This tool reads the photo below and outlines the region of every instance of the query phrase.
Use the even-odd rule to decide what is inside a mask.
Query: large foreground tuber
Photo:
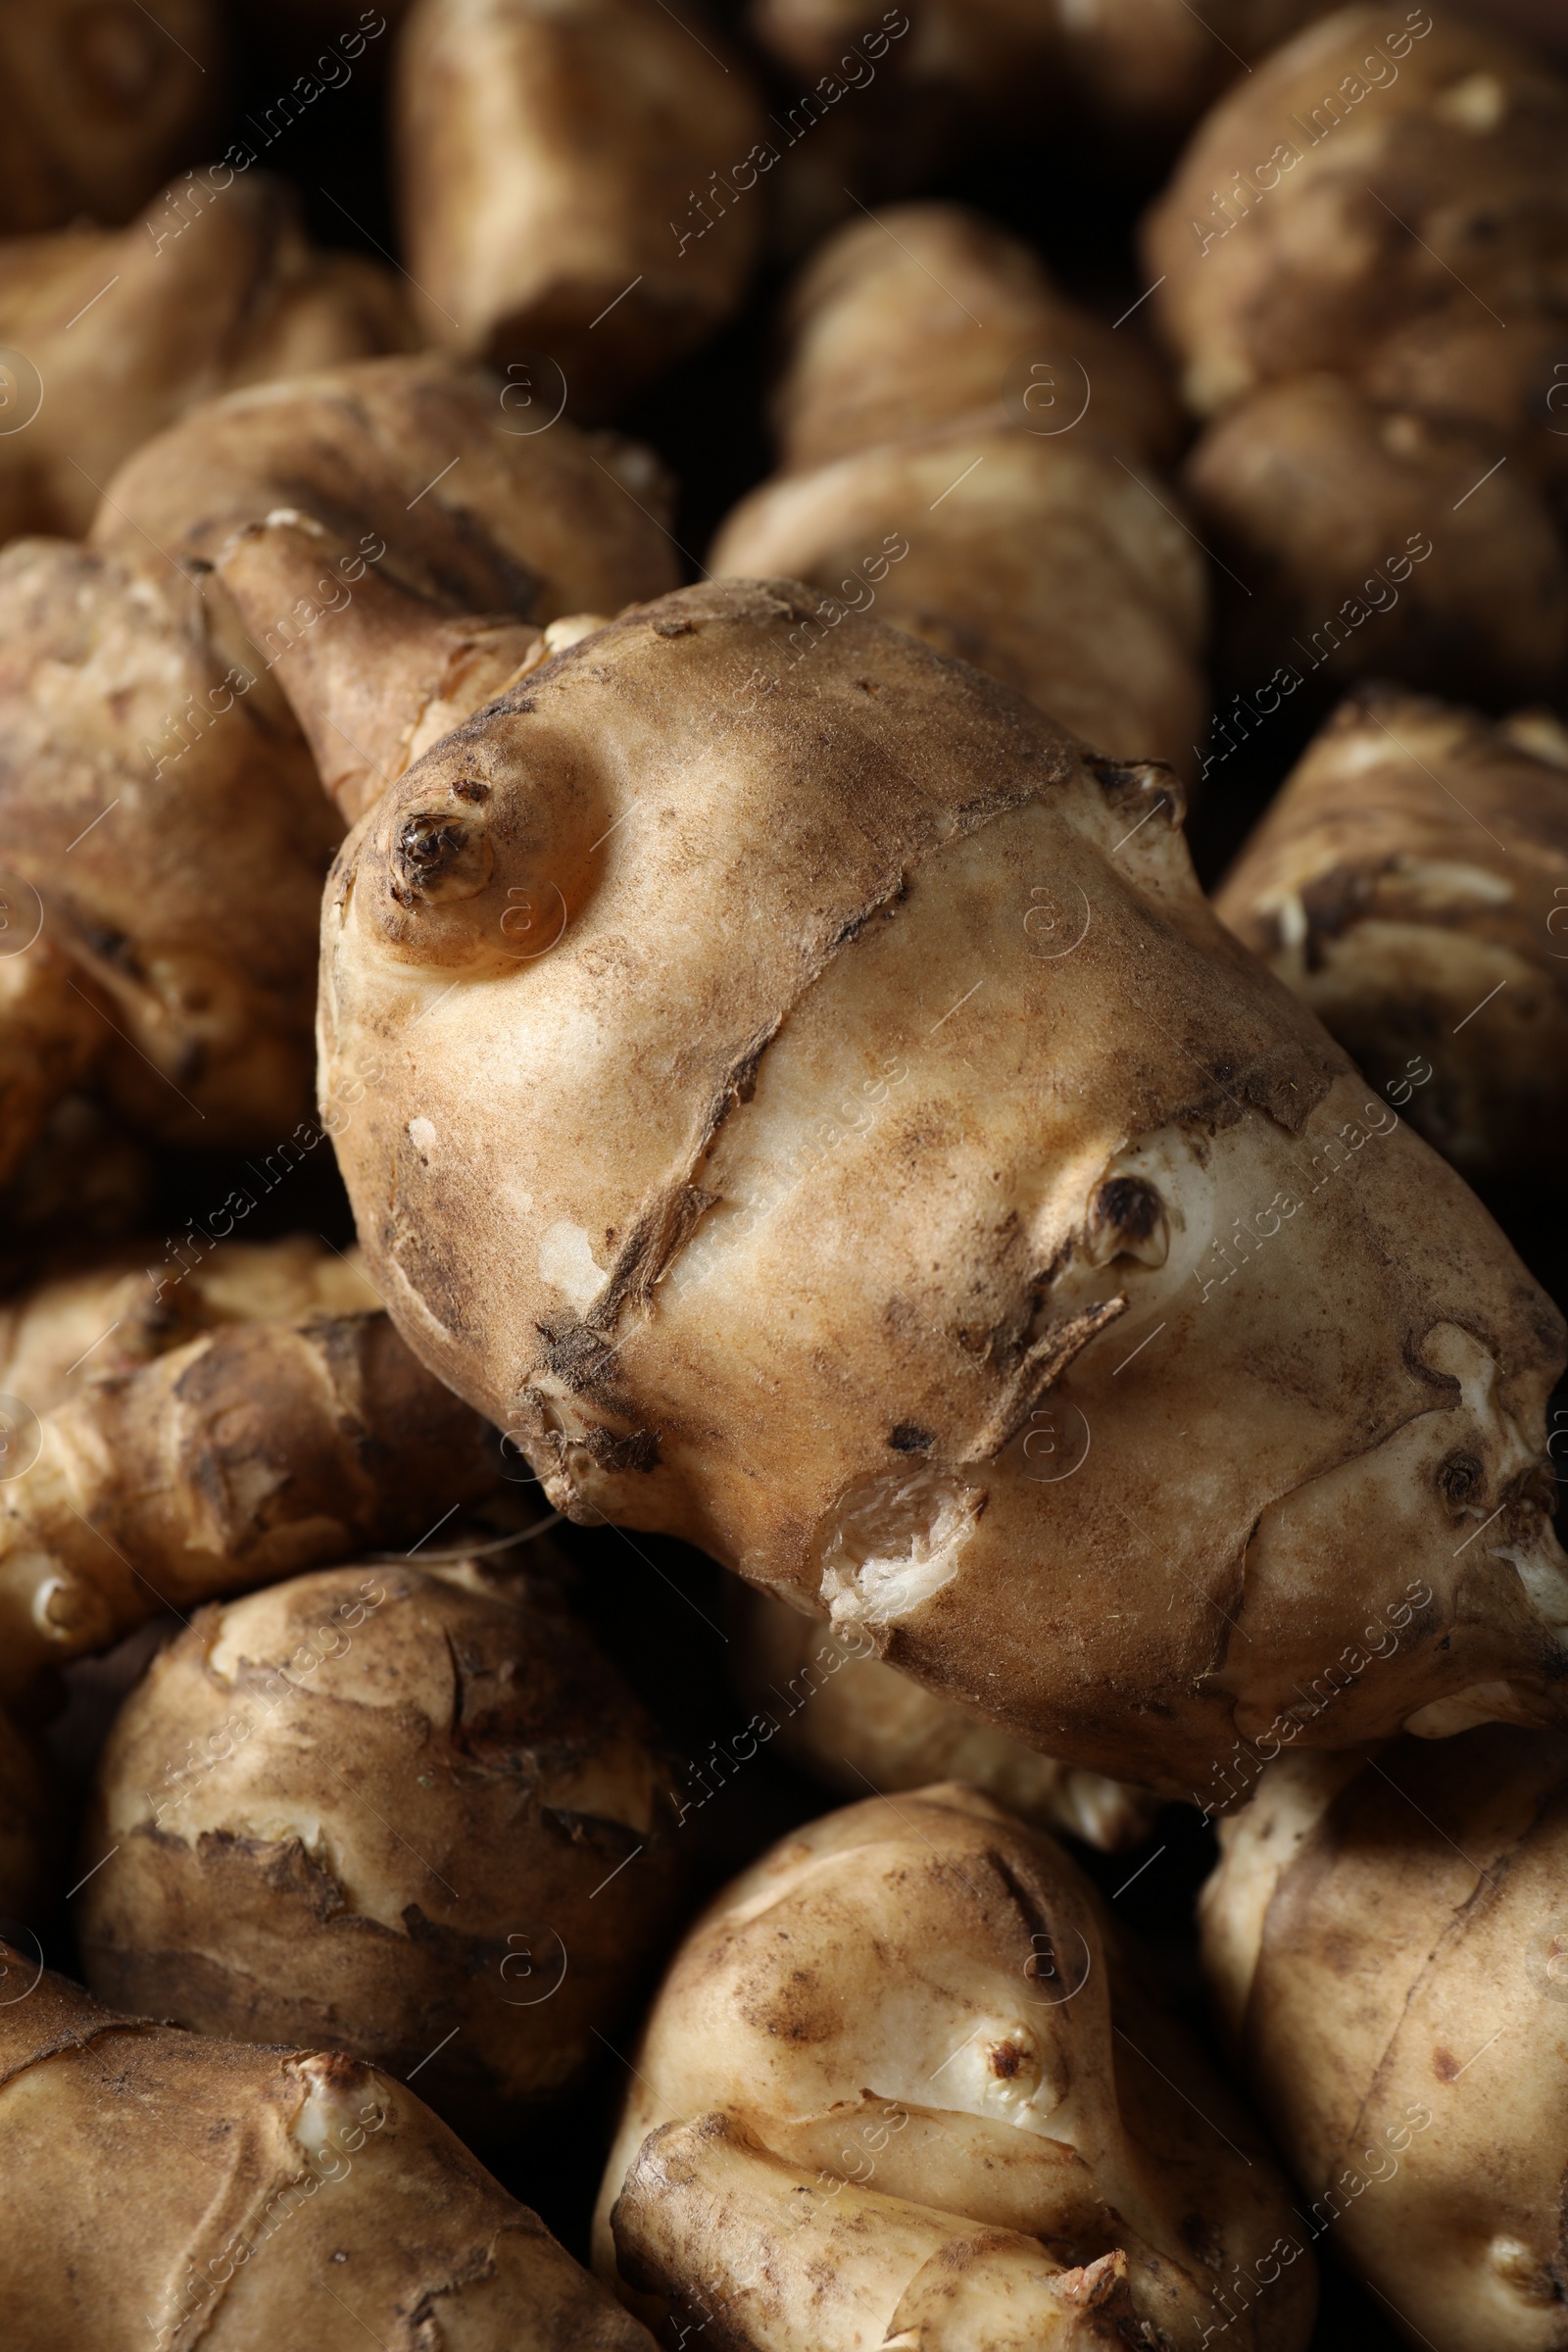
[[[815,598],[785,582],[685,589],[581,640],[432,749],[344,845],[323,914],[322,1103],[358,1102],[336,1141],[373,1281],[422,1359],[525,1446],[558,1507],[680,1535],[812,1613],[862,1626],[892,1662],[1054,1755],[1186,1794],[1243,1735],[1300,1714],[1313,1743],[1344,1744],[1401,1727],[1558,1715],[1568,1591],[1551,1528],[1544,1406],[1563,1356],[1561,1321],[1460,1180],[1377,1100],[1319,1024],[1227,934],[1195,885],[1166,774],[1090,757],[1021,698],[875,621],[849,617],[803,649]],[[1370,1664],[1366,1644],[1399,1611],[1396,1655]]]

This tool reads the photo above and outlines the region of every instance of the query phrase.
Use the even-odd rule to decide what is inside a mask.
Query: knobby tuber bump
[[[566,400],[575,414],[606,413],[639,382],[703,339],[738,305],[761,237],[765,198],[756,192],[764,117],[740,58],[718,55],[718,36],[648,0],[416,0],[398,37],[395,113],[400,210],[421,323],[433,342],[507,366],[531,424],[544,425]]]
[[[789,469],[745,498],[721,529],[711,559],[717,572],[802,577],[823,591],[822,617],[876,605],[882,617],[1017,687],[1097,747],[1120,758],[1160,757],[1188,770],[1208,708],[1200,662],[1208,602],[1201,554],[1174,511],[1170,489],[1150,485],[1147,446],[1168,445],[1173,420],[1152,367],[1055,291],[1025,247],[956,208],[923,204],[896,209],[884,234],[871,222],[842,230],[808,269],[790,309],[794,344],[776,412]]]
[[[270,2042],[334,2042],[402,2076],[418,2064],[421,2093],[455,2124],[482,2131],[563,2091],[583,2070],[656,1962],[677,1890],[668,1774],[649,1722],[619,1676],[539,1581],[490,1574],[471,1563],[429,1575],[416,1565],[333,1568],[200,1613],[130,1693],[109,1737],[83,1834],[78,1930],[86,1979],[98,1997],[213,2034]]]
[[[20,1951],[0,1947],[6,1983],[31,1988],[0,2003],[0,2167],[7,2181],[8,2227],[0,2243],[0,2287],[13,2352],[251,2352],[261,2344],[332,2352],[365,2328],[391,2352],[651,2352],[651,2338],[576,2266],[531,2212],[514,2202],[411,2089],[339,2051],[267,2049],[214,2040],[110,2011]]]
[[[1568,480],[1561,410],[1568,388],[1568,86],[1544,62],[1490,26],[1411,8],[1400,21],[1376,6],[1352,6],[1305,28],[1213,108],[1148,220],[1144,251],[1157,318],[1180,362],[1190,406],[1214,421],[1190,457],[1184,480],[1231,573],[1230,661],[1244,669],[1287,638],[1338,646],[1332,675],[1397,674],[1414,683],[1502,698],[1546,685],[1568,653],[1568,565],[1550,493]],[[1421,567],[1403,592],[1385,593],[1384,572],[1417,544]],[[1387,612],[1403,611],[1356,634],[1369,609]]]
[[[1220,2298],[1237,2274],[1250,2280],[1292,2230],[1286,2193],[1260,2142],[1153,1992],[1144,1965],[1063,1851],[971,1788],[946,1785],[893,1801],[872,1800],[818,1819],[774,1847],[721,1894],[689,1934],[657,1998],[640,2046],[596,2217],[596,2267],[653,2321],[662,2305],[719,2337],[781,2352],[838,2352],[887,2342],[1015,2352],[1013,2347],[1192,2341],[1226,2316]],[[1234,2338],[1250,2352],[1304,2346],[1314,2311],[1313,2262],[1294,2256],[1274,2271]]]
[[[1564,2343],[1561,2180],[1568,2162],[1562,2005],[1568,1985],[1568,1741],[1493,1727],[1436,1746],[1404,1740],[1371,1758],[1289,1755],[1268,1767],[1249,1807],[1222,1828],[1222,1862],[1201,1897],[1204,1960],[1214,1997],[1307,2202],[1292,2236],[1325,2240],[1369,2280],[1408,2339],[1439,2352],[1536,2352]]]
[[[160,0],[157,17],[133,0],[3,0],[0,10],[0,81],[7,93],[7,168],[0,195],[0,233],[28,232],[57,227],[86,215],[101,220],[122,221],[150,197],[172,168],[190,159],[211,120],[220,87],[219,15],[211,0]]]
[[[1215,901],[1221,916],[1317,1013],[1374,1082],[1433,1144],[1472,1177],[1511,1175],[1547,1181],[1568,1171],[1568,733],[1544,713],[1498,726],[1469,711],[1391,690],[1368,690],[1347,702],[1313,742],[1245,848]]]
[[[193,404],[250,382],[286,377],[413,346],[413,330],[398,281],[380,265],[353,255],[317,253],[304,235],[298,199],[284,182],[260,173],[222,185],[189,175],[155,198],[146,216],[118,232],[79,227],[0,244],[0,342],[20,348],[38,379],[38,409],[31,421],[9,413],[0,446],[0,537],[48,532],[78,536],[87,532],[102,492],[125,458]],[[29,387],[18,382],[18,406],[30,399]]]
[[[963,1780],[1041,1827],[1067,1831],[1106,1851],[1139,1843],[1153,1828],[1156,1806],[1145,1791],[1040,1753],[927,1690],[878,1657],[865,1628],[825,1626],[759,1591],[739,1586],[731,1598],[730,1618],[735,1677],[743,1698],[757,1709],[750,1729],[795,1765],[850,1794],[920,1788],[940,1780]]]
[[[342,826],[278,681],[285,662],[334,667],[345,613],[367,601],[431,615],[477,613],[512,630],[510,674],[544,622],[663,589],[675,576],[666,539],[652,512],[663,498],[662,472],[646,452],[612,435],[514,434],[498,381],[442,360],[396,357],[242,391],[201,408],[140,450],[115,478],[88,546],[23,540],[0,555],[0,794],[12,901],[39,912],[37,944],[0,966],[19,1010],[0,1051],[14,1154],[52,1097],[96,1057],[117,1100],[136,1123],[169,1139],[212,1146],[272,1144],[302,1117],[309,1098],[313,983],[321,883]],[[245,626],[217,566],[226,545],[279,514],[311,541],[307,569]],[[391,774],[398,730],[377,736],[378,763],[367,768],[359,706],[339,703],[329,781],[352,769],[351,811]],[[428,680],[405,680],[397,695],[457,693],[467,654],[454,641]]]
[[[168,1269],[160,1279],[112,1268],[99,1293],[104,1308],[122,1307],[122,1333],[98,1325],[108,1371],[67,1370],[63,1351],[95,1319],[91,1282],[47,1285],[36,1313],[12,1319],[7,1375],[24,1407],[34,1388],[28,1463],[0,1486],[0,1696],[24,1695],[42,1667],[113,1642],[164,1604],[176,1606],[347,1557],[364,1546],[414,1543],[456,1506],[485,1498],[498,1480],[485,1425],[410,1353],[357,1272],[300,1263],[301,1251],[286,1245],[218,1253],[204,1282]]]
[[[422,1359],[523,1445],[558,1508],[682,1536],[812,1614],[865,1627],[890,1661],[1054,1756],[1185,1794],[1242,1734],[1299,1710],[1315,1745],[1493,1717],[1556,1719],[1568,1592],[1551,1526],[1544,1407],[1564,1353],[1560,1319],[1460,1180],[1369,1089],[1316,1020],[1224,930],[1193,879],[1167,774],[1096,759],[1015,694],[866,617],[822,626],[813,594],[788,582],[721,582],[676,592],[577,643],[428,752],[345,843],[323,911],[322,1102],[359,1104],[335,1140],[372,1279]],[[1403,1609],[1396,1656],[1368,1669],[1361,1633],[1382,1598]],[[504,917],[525,904],[533,926],[520,950]]]

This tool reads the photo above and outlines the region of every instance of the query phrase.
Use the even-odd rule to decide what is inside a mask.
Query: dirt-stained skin
[[[1442,2352],[1553,2352],[1567,2342],[1568,2256],[1561,2190],[1568,2157],[1564,1994],[1568,1987],[1568,1740],[1494,1725],[1442,1743],[1404,1740],[1372,1755],[1282,1757],[1222,1834],[1223,1860],[1201,1896],[1204,1964],[1217,2006],[1300,2187],[1310,2231],[1369,2279],[1410,2335]]]
[[[875,2342],[941,2245],[974,2295],[975,2335],[937,2333],[940,2346],[1197,2342],[1227,2319],[1226,2281],[1264,2270],[1269,2288],[1225,2335],[1250,2352],[1297,2352],[1311,2331],[1315,2275],[1269,2156],[1150,1987],[1144,1963],[1060,1848],[971,1788],[948,1785],[845,1808],[784,1839],[722,1893],[690,1933],[664,1983],[640,2044],[599,2202],[595,2258],[600,2274],[652,2319],[662,2301],[779,2352]],[[1003,2289],[1023,2240],[1040,2268],[1026,2290],[1043,2304],[1032,2333]]]
[[[1449,704],[1389,689],[1366,689],[1347,702],[1315,739],[1247,845],[1215,900],[1224,921],[1314,1008],[1386,1097],[1471,1178],[1504,1174],[1547,1184],[1568,1169],[1568,734],[1543,712],[1501,726]]]
[[[114,1853],[86,1882],[77,1918],[85,1972],[100,1998],[241,2041],[335,2041],[403,2078],[418,2066],[421,2094],[471,2138],[564,2093],[620,2026],[624,2005],[657,1965],[682,1884],[667,1763],[633,1694],[554,1594],[543,1561],[533,1581],[473,1561],[426,1574],[416,1565],[351,1565],[294,1579],[222,1608],[203,1609],[125,1701],[98,1769],[82,1870]],[[595,1899],[614,1876],[614,1900]]]
[[[869,619],[824,629],[798,586],[728,582],[681,591],[585,639],[430,751],[348,839],[326,899],[320,1024],[323,1104],[355,1103],[337,1144],[373,1279],[424,1360],[527,1446],[562,1508],[680,1534],[812,1611],[866,1625],[885,1655],[1055,1755],[1186,1791],[1236,1744],[1290,1716],[1309,1744],[1558,1712],[1568,1588],[1549,1525],[1544,1415],[1562,1351],[1561,1321],[1463,1184],[1368,1089],[1315,1019],[1226,933],[1195,885],[1167,774],[1093,759],[1019,697]]]
[[[12,2188],[0,2275],[13,2352],[66,2352],[89,2339],[98,2352],[252,2352],[261,2343],[322,2352],[344,2343],[348,2311],[391,2352],[421,2352],[434,2342],[465,2352],[653,2352],[648,2333],[589,2279],[529,2210],[515,2203],[410,2088],[338,2049],[263,2048],[217,2040],[106,2009],[22,1950],[0,1945],[8,1998],[0,2007],[0,2158]]]

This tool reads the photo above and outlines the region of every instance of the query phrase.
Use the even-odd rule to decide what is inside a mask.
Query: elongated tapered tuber
[[[372,1280],[420,1357],[525,1446],[558,1508],[681,1536],[814,1615],[867,1628],[879,1654],[1052,1755],[1184,1795],[1204,1788],[1237,1740],[1289,1716],[1316,1745],[1491,1718],[1557,1718],[1568,1586],[1551,1528],[1544,1405],[1564,1356],[1560,1319],[1463,1183],[1370,1090],[1317,1021],[1226,932],[1195,885],[1167,773],[1090,757],[1020,697],[868,618],[810,633],[816,599],[790,583],[713,582],[633,612],[545,664],[419,760],[349,837],[323,911],[322,1108],[358,1103],[336,1140]],[[1366,1649],[1396,1611],[1399,1637],[1375,1666]]]

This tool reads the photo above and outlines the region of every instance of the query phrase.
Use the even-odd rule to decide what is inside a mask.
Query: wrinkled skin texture
[[[115,477],[87,546],[24,540],[0,554],[0,784],[10,899],[39,930],[18,964],[52,959],[0,1048],[7,1102],[33,1118],[96,1057],[126,1115],[169,1141],[244,1148],[270,1144],[303,1117],[309,1098],[311,1006],[320,888],[342,827],[279,681],[286,661],[331,668],[335,636],[360,595],[414,602],[423,621],[473,612],[536,628],[562,615],[660,590],[674,578],[667,540],[655,518],[663,477],[646,453],[612,436],[583,436],[564,422],[542,437],[514,435],[496,379],[437,360],[395,357],[244,391],[204,407],[142,448]],[[318,533],[308,577],[290,579],[286,601],[260,600],[247,628],[215,566],[225,546],[281,508]],[[19,1153],[32,1133],[19,1115],[6,1146]]]
[[[739,1878],[697,1923],[674,1961],[646,2028],[600,2198],[594,2258],[601,2277],[636,2287],[651,2271],[697,2310],[713,2278],[746,2277],[761,2320],[792,2301],[815,2326],[752,2327],[739,2340],[775,2348],[880,2343],[875,2328],[852,2334],[858,2299],[889,2318],[909,2269],[894,2233],[908,2230],[923,2252],[930,2223],[974,2225],[1042,2241],[1058,2288],[1084,2288],[1080,2266],[1123,2257],[1130,2321],[1180,2344],[1225,2317],[1217,2296],[1232,2265],[1250,2272],[1290,2230],[1287,2197],[1258,2138],[1152,1994],[1140,1961],[1062,1850],[972,1789],[954,1785],[848,1808],[805,1827]],[[1315,2306],[1312,2261],[1290,2257],[1234,2335],[1250,2352],[1304,2346]],[[724,2119],[730,2138],[681,2134],[700,2195],[675,2198],[676,2227],[662,2213],[660,2126],[707,2115]],[[872,2193],[839,2209],[842,2251],[829,2286],[809,2268],[822,2198],[846,2180]],[[1002,2267],[1016,2250],[980,2244],[967,2250],[977,2319],[995,2321]],[[1116,2341],[1111,2328],[1051,2331],[975,2333],[985,2346]],[[738,2181],[732,2162],[738,2132],[777,2162]],[[805,2243],[793,2243],[798,2185],[808,2187]]]
[[[1163,483],[1151,484],[1148,451],[1174,443],[1170,397],[1147,357],[1060,295],[1025,247],[955,205],[898,207],[887,225],[863,220],[835,236],[800,275],[785,312],[788,354],[774,408],[785,470],[742,500],[719,532],[710,560],[716,573],[801,577],[823,591],[822,619],[876,607],[880,617],[1017,687],[1089,743],[1121,759],[1160,758],[1190,773],[1208,710],[1201,662],[1208,591],[1202,558]]]
[[[787,360],[772,405],[782,466],[800,470],[979,413],[1034,427],[1066,423],[1080,404],[1087,376],[1095,427],[1156,463],[1170,459],[1181,437],[1174,398],[1157,364],[1145,349],[1113,331],[1055,286],[1032,249],[977,214],[953,204],[921,203],[887,208],[875,220],[858,219],[826,241],[794,280],[784,312]]]
[[[1161,760],[1189,773],[1206,721],[1208,696],[1200,665],[1208,601],[1201,556],[1168,507],[1172,495],[1085,430],[1047,440],[1017,426],[971,424],[873,448],[808,473],[777,476],[742,501],[721,529],[710,559],[715,574],[802,577],[822,592],[805,642],[863,609],[1016,688],[1097,749],[1123,760]]]
[[[160,0],[156,17],[127,0],[5,0],[0,10],[0,85],[7,91],[5,182],[0,194],[0,233],[29,232],[62,226],[84,214],[101,220],[122,221],[150,197],[174,166],[194,160],[220,96],[219,13],[208,0]]]
[[[636,385],[710,333],[739,303],[761,236],[765,196],[718,192],[704,210],[692,198],[712,192],[712,173],[733,172],[767,129],[741,60],[720,58],[718,36],[645,0],[416,0],[398,38],[395,104],[398,191],[410,270],[419,284],[420,323],[433,342],[514,368],[518,408],[542,423],[566,399],[575,414],[607,414]]]
[[[867,1627],[890,1661],[1054,1756],[1185,1794],[1242,1734],[1304,1707],[1313,1745],[1374,1738],[1467,1691],[1457,1719],[1556,1717],[1568,1594],[1550,1528],[1544,1405],[1563,1357],[1562,1323],[1465,1187],[1366,1087],[1319,1024],[1226,933],[1195,885],[1165,774],[1095,760],[1018,696],[868,619],[800,643],[813,599],[788,582],[724,582],[679,592],[582,641],[429,752],[349,837],[323,910],[321,1100],[358,1106],[336,1140],[372,1280],[423,1360],[524,1446],[559,1508],[680,1535],[809,1612]],[[1381,1601],[1407,1612],[1375,1667],[1358,1645]],[[1332,1705],[1301,1693],[1348,1655]]]
[[[1321,375],[1275,383],[1230,409],[1205,431],[1187,459],[1181,478],[1202,536],[1225,564],[1224,665],[1247,688],[1271,683],[1281,660],[1300,679],[1340,683],[1368,674],[1392,675],[1418,686],[1505,702],[1545,689],[1568,658],[1568,553],[1544,492],[1484,427],[1380,406],[1337,377]]]
[[[10,2224],[0,2244],[0,2287],[13,2352],[246,2352],[286,2343],[293,2352],[340,2352],[354,2316],[390,2352],[648,2352],[652,2339],[584,2275],[529,2210],[515,2203],[411,2090],[343,2054],[245,2047],[117,2015],[17,1950],[1,1950],[5,1986],[24,1988],[0,2006],[0,2165],[7,2179]]]
[[[866,1628],[825,1626],[754,1589],[738,1587],[729,1608],[732,1669],[742,1695],[757,1711],[747,1729],[752,1740],[772,1742],[787,1760],[847,1794],[921,1788],[939,1780],[963,1780],[1042,1828],[1064,1830],[1108,1852],[1140,1843],[1153,1829],[1157,1806],[1146,1793],[1101,1774],[1077,1769],[1035,1751],[923,1688],[878,1657]]]
[[[82,1834],[83,1872],[116,1849],[82,1889],[77,1928],[87,1982],[100,1998],[241,2040],[335,2042],[404,2078],[418,2065],[421,2095],[470,2137],[563,2091],[596,2054],[655,1963],[679,1889],[667,1769],[631,1690],[548,1591],[469,1565],[433,1576],[416,1566],[347,1567],[307,1576],[197,1616],[190,1630],[158,1656],[114,1722]]]
[[[1145,258],[1160,326],[1184,367],[1184,392],[1198,414],[1211,415],[1268,380],[1322,369],[1376,372],[1384,341],[1400,342],[1413,327],[1489,325],[1495,371],[1514,384],[1514,420],[1541,424],[1552,376],[1518,369],[1533,320],[1568,321],[1568,85],[1540,58],[1490,26],[1450,11],[1354,6],[1310,25],[1237,83],[1201,124],[1145,227]],[[1440,364],[1424,370],[1418,404],[1452,410],[1453,392]]]
[[[490,1495],[499,1477],[485,1426],[407,1350],[358,1268],[287,1243],[214,1255],[202,1280],[172,1267],[138,1276],[119,1260],[101,1277],[47,1284],[33,1310],[12,1310],[6,1373],[22,1411],[7,1407],[21,1467],[0,1485],[0,1695],[26,1694],[42,1667],[111,1644],[165,1603],[174,1607],[349,1556],[364,1546],[414,1544],[456,1507]],[[64,1348],[79,1340],[78,1363],[67,1366]]]
[[[1568,2157],[1563,1999],[1568,1942],[1568,1741],[1493,1727],[1436,1746],[1404,1740],[1369,1759],[1285,1757],[1262,1779],[1252,1803],[1223,1830],[1224,1859],[1202,1895],[1204,1962],[1217,2002],[1307,2200],[1306,2222],[1378,2290],[1409,2340],[1445,2352],[1544,2352],[1568,2343],[1561,2183]]]
[[[1568,736],[1545,719],[1509,729],[1437,701],[1374,690],[1346,704],[1315,740],[1243,851],[1215,901],[1221,918],[1313,1008],[1385,1095],[1467,1175],[1558,1179],[1568,1170]]]
[[[147,215],[117,234],[80,227],[0,244],[0,344],[22,350],[42,380],[44,395],[32,422],[0,438],[0,535],[86,533],[104,488],[125,458],[193,404],[249,382],[285,377],[413,346],[414,335],[398,281],[379,263],[313,251],[304,233],[296,196],[284,183],[258,172],[224,184],[196,174],[174,182],[151,203]]]

